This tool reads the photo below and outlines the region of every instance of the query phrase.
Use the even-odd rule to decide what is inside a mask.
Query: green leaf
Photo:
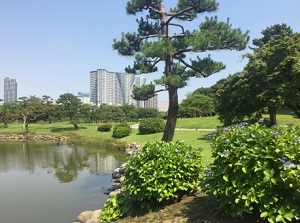
[[[284,221],[284,219],[282,215],[277,215],[275,221],[278,222]]]
[[[223,179],[228,182],[228,177],[224,175],[223,174]]]
[[[268,216],[268,212],[262,212],[260,215],[261,218],[266,218]]]
[[[284,218],[290,221],[292,221],[292,218],[296,217],[295,216],[293,212],[294,211],[289,211],[291,212],[288,212],[284,214]]]
[[[242,167],[242,171],[245,173],[247,173],[246,167]]]

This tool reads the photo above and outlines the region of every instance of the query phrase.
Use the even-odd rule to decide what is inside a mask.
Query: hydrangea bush
[[[204,171],[201,159],[201,149],[196,149],[189,145],[186,145],[183,141],[171,142],[162,142],[155,142],[147,143],[139,153],[129,161],[126,166],[125,179],[124,185],[131,195],[134,196],[136,201],[140,203],[142,208],[150,209],[151,205],[174,200],[185,194],[192,192],[198,188],[200,179]]]
[[[212,145],[214,162],[206,173],[206,177],[202,185],[204,192],[214,198],[218,206],[218,210],[226,213],[234,217],[242,217],[247,213],[252,213],[258,210],[261,218],[266,219],[270,222],[284,222],[300,219],[300,131],[299,127],[285,126],[279,126],[270,128],[266,128],[260,124],[249,125],[243,123],[226,129],[221,129],[216,136]]]
[[[130,158],[126,166],[124,186],[123,191],[118,195],[108,199],[101,212],[100,219],[103,222],[109,222],[127,215],[132,207],[146,212],[158,206],[175,200],[198,189],[199,189],[199,182],[203,177],[204,171],[201,158],[201,148],[197,149],[189,145],[187,145],[181,140],[176,142],[155,142],[147,143],[138,154]]]

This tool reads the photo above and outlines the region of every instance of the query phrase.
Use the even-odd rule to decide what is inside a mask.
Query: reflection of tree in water
[[[101,175],[106,174],[110,174],[117,165],[119,165],[120,160],[126,160],[126,155],[122,151],[93,148],[85,148],[79,147],[71,148],[66,145],[57,146],[56,143],[44,142],[12,142],[14,143],[1,142],[0,147],[0,172],[7,172],[11,170],[23,171],[24,170],[32,174],[37,175],[41,174],[42,172],[53,175],[62,183],[67,183],[75,180],[78,176],[80,171],[87,169],[93,174]]]
[[[89,166],[88,163],[89,156],[85,153],[83,149],[75,148],[72,149],[62,150],[57,152],[54,157],[54,163],[55,175],[61,183],[67,183],[72,181],[76,179],[78,175],[78,172]]]

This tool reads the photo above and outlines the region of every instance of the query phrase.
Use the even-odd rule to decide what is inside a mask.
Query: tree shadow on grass
[[[193,198],[186,204],[185,208],[181,210],[181,212],[177,215],[182,215],[186,217],[187,219],[186,223],[205,223],[203,222],[210,223],[266,223],[269,221],[263,221],[263,220],[259,218],[259,214],[253,214],[245,216],[242,220],[238,219],[234,219],[228,216],[222,215],[222,213],[216,215],[216,210],[213,204],[207,195],[204,194],[200,192],[197,192]]]
[[[83,129],[88,129],[85,127],[79,127],[76,131],[74,127],[65,127],[63,128],[54,128],[50,130],[51,132],[55,133],[68,132],[77,131]]]
[[[215,133],[210,133],[202,136],[196,139],[199,140],[204,140],[208,141],[212,140],[216,133],[214,132]]]

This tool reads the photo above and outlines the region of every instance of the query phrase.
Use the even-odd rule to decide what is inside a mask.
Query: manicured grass
[[[174,137],[174,141],[179,140],[184,140],[187,144],[191,144],[195,147],[199,147],[203,148],[203,156],[204,164],[206,165],[212,162],[211,156],[210,141],[205,139],[205,136],[213,132],[217,126],[222,126],[222,124],[219,120],[217,115],[212,117],[188,118],[178,118],[176,127],[182,129],[190,129],[188,130],[184,130],[176,131]],[[79,137],[79,141],[82,137],[85,141],[95,141],[103,139],[112,139],[112,131],[108,132],[101,132],[97,131],[97,127],[101,124],[97,123],[87,123],[79,124],[79,129],[75,131],[73,125],[67,122],[63,122],[59,123],[54,123],[50,124],[46,123],[29,123],[29,133],[38,134],[65,135],[70,136],[74,135]],[[133,129],[131,135],[118,140],[125,142],[135,142],[142,146],[148,142],[161,140],[162,136],[162,133],[151,134],[147,135],[139,135],[137,129]],[[11,124],[10,123],[8,128],[4,128],[4,124],[0,124],[0,134],[22,134],[23,132],[21,123],[15,123]],[[278,114],[277,119],[279,124],[291,124],[300,126],[300,119],[291,114]],[[201,131],[201,129],[211,129],[211,131]],[[267,119],[269,116],[263,116]],[[131,125],[136,123],[127,123]]]
[[[181,130],[179,131],[175,131],[174,137],[173,141],[182,140],[183,140],[188,144],[192,145],[197,148],[199,147],[203,148],[202,156],[204,157],[203,162],[204,160],[204,165],[207,165],[212,162],[210,145],[211,141],[205,139],[205,137],[209,134],[213,133],[213,131],[209,132],[210,131],[198,131],[194,130],[190,131],[186,130]],[[137,129],[132,129],[132,133],[128,136],[121,139],[127,142],[136,142],[140,145],[144,145],[148,142],[157,141],[161,140],[163,133],[159,133],[144,135],[139,135]]]
[[[218,118],[218,116],[213,116],[211,117],[206,117],[188,118],[178,118],[176,127],[179,128],[198,129],[214,129],[218,126],[223,126],[223,125]]]

